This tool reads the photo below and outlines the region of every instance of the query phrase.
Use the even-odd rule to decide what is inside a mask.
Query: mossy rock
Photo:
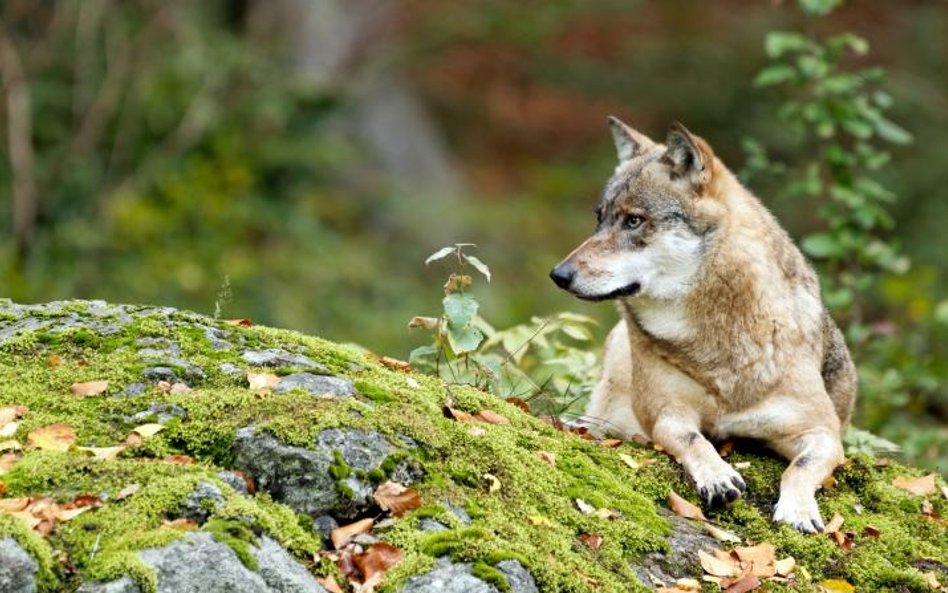
[[[169,308],[123,306],[79,301],[26,306],[0,300],[0,407],[15,404],[28,407],[11,439],[25,445],[16,464],[1,477],[7,497],[49,497],[63,503],[81,494],[98,494],[105,504],[59,524],[45,539],[12,515],[0,515],[0,541],[12,539],[36,564],[31,577],[40,591],[76,591],[83,583],[120,582],[145,592],[161,588],[149,551],[213,540],[229,547],[246,570],[264,575],[257,555],[266,545],[288,551],[304,569],[322,576],[336,569],[328,562],[313,563],[323,535],[312,526],[328,513],[344,524],[354,518],[379,514],[368,494],[382,480],[412,481],[425,505],[376,529],[375,534],[403,550],[404,558],[387,575],[381,591],[417,590],[421,576],[451,564],[494,593],[530,578],[539,591],[648,591],[648,572],[665,579],[702,576],[691,547],[729,547],[700,534],[701,528],[669,515],[664,505],[670,489],[695,502],[698,498],[677,464],[651,448],[628,442],[614,449],[561,431],[486,393],[423,376],[394,372],[343,346],[289,331],[233,325]],[[948,516],[948,505],[939,492],[925,500],[891,486],[894,476],[921,476],[917,470],[860,456],[851,459],[836,473],[837,483],[817,497],[825,518],[839,512],[847,519],[843,530],[855,532],[855,547],[844,552],[827,535],[807,536],[769,521],[784,463],[748,445],[734,453],[731,461],[746,462],[747,498],[709,515],[715,524],[750,542],[773,542],[779,557],[793,556],[798,564],[794,590],[816,591],[824,579],[845,580],[861,591],[928,591],[927,572],[948,583],[948,533],[942,516]],[[334,377],[354,389],[324,396],[302,389],[267,392],[248,388],[246,371],[290,375],[301,372]],[[145,410],[184,410],[163,416],[164,428],[113,459],[98,459],[80,448],[122,445]],[[76,432],[76,445],[63,453],[26,446],[31,430],[57,423],[67,424]],[[276,468],[250,463],[239,439],[257,434],[282,455]],[[460,423],[442,415],[445,404],[465,411],[491,410],[510,419],[510,425]],[[158,361],[189,386],[191,391],[151,383],[145,371]],[[83,398],[70,393],[74,382],[109,380],[107,391]],[[242,470],[260,487],[254,496],[237,492],[231,470]],[[247,352],[270,352],[267,368],[249,367]],[[612,511],[609,517],[583,513],[575,499]],[[317,487],[327,494],[323,506],[298,499]],[[602,536],[601,546],[593,550],[577,538],[584,533]],[[448,528],[437,532],[418,529],[423,518]],[[117,494],[134,483],[138,490],[120,500]],[[767,583],[768,591],[790,590],[785,584]],[[625,454],[639,463],[635,470],[622,459]],[[181,530],[184,515],[198,519]],[[287,484],[300,486],[288,496]]]

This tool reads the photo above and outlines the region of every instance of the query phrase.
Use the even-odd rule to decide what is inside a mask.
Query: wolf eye
[[[644,221],[644,217],[637,215],[628,215],[623,219],[622,226],[624,229],[631,230],[638,229]]]

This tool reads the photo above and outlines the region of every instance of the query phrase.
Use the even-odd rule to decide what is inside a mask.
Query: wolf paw
[[[824,532],[824,526],[816,500],[812,495],[781,495],[775,507],[773,521],[787,523],[799,531],[811,534]]]
[[[732,502],[741,496],[742,492],[746,490],[746,485],[739,473],[727,463],[723,463],[719,466],[702,472],[696,472],[693,476],[699,495],[711,506],[722,505]]]

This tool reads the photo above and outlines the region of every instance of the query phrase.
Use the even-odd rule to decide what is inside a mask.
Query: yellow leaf
[[[855,593],[856,590],[854,586],[847,582],[842,580],[830,579],[832,580],[824,580],[821,584],[821,588],[824,593]]]
[[[488,492],[492,494],[498,492],[501,488],[501,483],[499,479],[494,475],[489,473],[485,473],[482,477],[488,485]]]
[[[66,452],[73,445],[76,440],[76,436],[71,426],[60,423],[59,423],[35,429],[28,434],[27,444],[43,450]]]
[[[138,434],[144,438],[147,438],[153,436],[157,433],[165,428],[164,425],[159,424],[155,423],[147,423],[134,428],[133,432]]]
[[[532,526],[552,527],[553,523],[547,518],[542,516],[529,516],[528,521]]]
[[[775,570],[778,575],[785,577],[791,574],[794,570],[796,566],[795,558],[791,557],[785,558],[775,562]]]
[[[623,453],[619,453],[619,458],[629,467],[634,470],[638,470],[642,465],[627,454]]]
[[[934,473],[918,478],[910,478],[906,476],[898,476],[892,480],[892,485],[906,491],[918,496],[926,496],[935,492],[935,474]]]
[[[700,562],[703,569],[709,574],[720,577],[733,577],[741,575],[742,571],[739,563],[735,560],[728,561],[714,556],[703,551],[699,550],[698,553]]]
[[[700,508],[686,500],[673,491],[669,491],[667,502],[668,506],[673,512],[682,517],[690,519],[707,520]]]
[[[91,453],[95,458],[99,459],[108,460],[117,458],[118,455],[128,447],[125,445],[116,445],[118,446],[106,447],[78,447],[78,450]]]
[[[256,390],[268,388],[273,388],[277,386],[281,380],[279,376],[269,373],[255,373],[248,371],[247,374],[247,378],[250,389]]]

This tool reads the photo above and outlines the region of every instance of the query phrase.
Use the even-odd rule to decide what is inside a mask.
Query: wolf
[[[814,494],[844,459],[842,434],[850,419],[857,387],[856,372],[842,334],[822,303],[817,275],[776,219],[715,155],[708,142],[676,123],[671,126],[662,145],[611,116],[609,122],[619,161],[596,206],[597,225],[594,233],[550,271],[555,284],[583,300],[615,300],[622,318],[608,335],[601,374],[585,413],[603,431],[625,438],[644,434],[678,460],[710,506],[738,499],[747,486],[737,471],[719,456],[711,441],[733,437],[758,438],[790,462],[782,477],[773,519],[807,533],[823,532],[824,526]]]

